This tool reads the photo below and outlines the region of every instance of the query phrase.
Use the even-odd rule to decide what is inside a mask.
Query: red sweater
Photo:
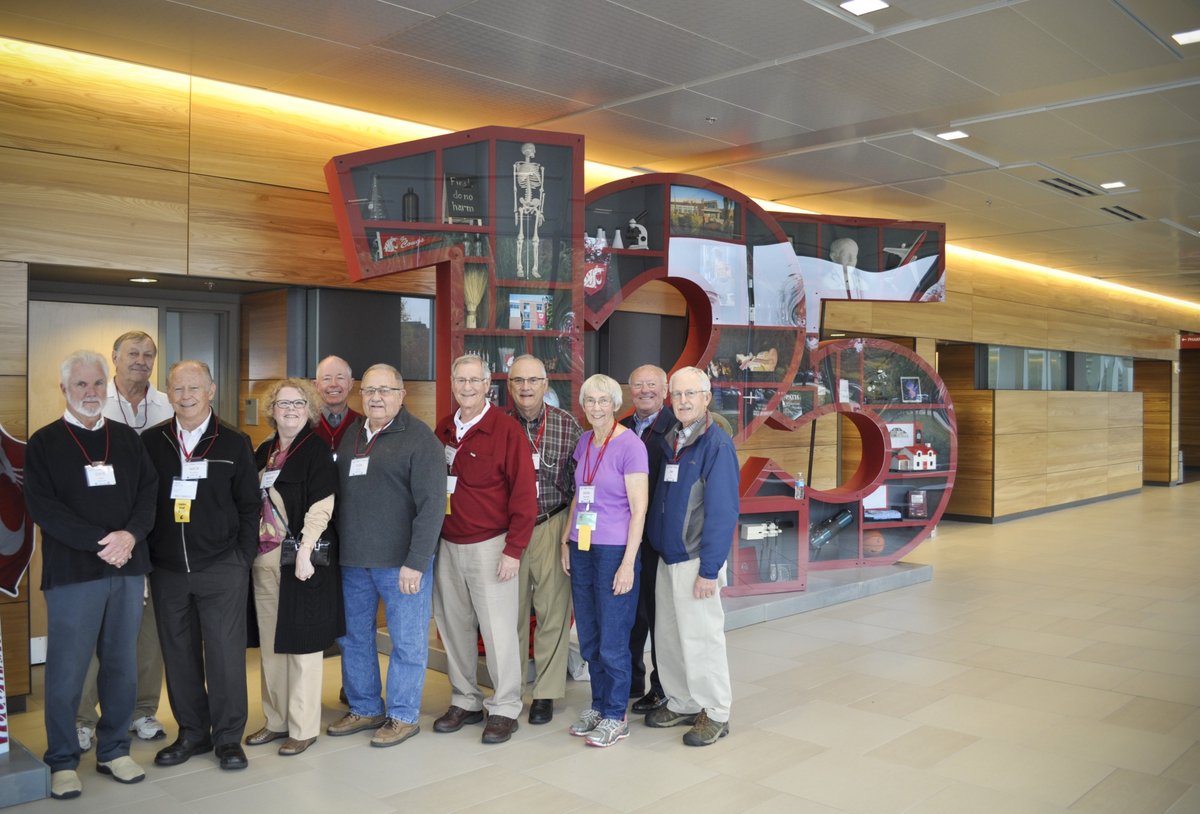
[[[492,404],[480,422],[470,429],[460,445],[456,441],[456,430],[453,415],[444,418],[437,426],[436,435],[445,446],[458,449],[449,474],[457,477],[457,484],[451,499],[451,513],[445,517],[441,536],[452,543],[471,545],[506,533],[504,554],[518,559],[529,544],[537,515],[536,482],[528,441],[517,422]]]
[[[314,428],[317,435],[323,439],[332,451],[336,452],[342,437],[360,415],[351,408],[347,406],[346,412],[337,428],[331,427],[323,413]]]

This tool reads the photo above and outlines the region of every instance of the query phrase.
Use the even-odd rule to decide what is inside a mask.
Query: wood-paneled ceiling
[[[1200,28],[1200,1],[1187,0],[893,0],[890,8],[860,18],[843,11],[831,0],[81,0],[0,0],[0,34],[309,98],[457,130],[491,123],[584,133],[589,158],[621,166],[700,174],[758,197],[824,213],[946,221],[948,239],[959,245],[1200,302],[1200,44],[1179,46],[1170,34]],[[961,128],[970,138],[948,143],[935,134]],[[1099,185],[1122,180],[1127,187],[1109,192]]]

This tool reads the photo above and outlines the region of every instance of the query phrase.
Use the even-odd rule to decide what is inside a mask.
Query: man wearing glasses
[[[574,492],[574,450],[582,432],[573,415],[543,402],[549,385],[544,363],[533,355],[523,355],[514,360],[509,370],[508,387],[511,403],[508,414],[517,420],[528,442],[528,451],[537,479],[537,516],[530,544],[521,559],[519,573],[519,601],[517,621],[521,662],[525,664],[529,651],[531,607],[536,616],[536,628],[533,632],[535,672],[528,721],[535,725],[548,723],[554,716],[554,700],[565,696],[571,613],[571,584],[561,566],[558,546]]]
[[[531,538],[538,512],[535,475],[528,440],[519,424],[487,401],[491,375],[479,357],[467,354],[452,363],[452,388],[459,410],[440,421],[435,434],[445,447],[446,482],[444,519],[435,578],[434,613],[446,651],[452,694],[449,710],[434,722],[434,732],[453,732],[488,717],[481,741],[487,744],[505,743],[518,728],[517,720],[522,707],[522,664],[517,631],[519,561]],[[477,680],[477,628],[483,639],[487,664],[495,688],[492,697],[485,701]]]
[[[686,746],[707,746],[727,735],[732,696],[724,632],[724,614],[720,596],[720,587],[738,518],[738,464],[731,436],[715,428],[706,410],[711,400],[711,386],[706,373],[692,366],[677,370],[670,380],[671,404],[678,422],[661,441],[663,459],[648,516],[648,538],[660,557],[656,585],[655,643],[658,667],[667,703],[646,714],[645,723],[651,727],[691,726],[682,739]]]
[[[434,558],[444,512],[445,480],[441,447],[431,430],[404,407],[405,387],[399,372],[390,365],[376,364],[363,373],[361,393],[364,416],[347,429],[337,450],[339,489],[337,517],[346,625],[345,635],[339,640],[342,650],[342,680],[350,712],[326,729],[330,736],[344,736],[372,729],[372,747],[393,747],[419,733],[418,721],[427,661]],[[381,687],[375,636],[376,609],[382,600],[392,647],[385,684]]]

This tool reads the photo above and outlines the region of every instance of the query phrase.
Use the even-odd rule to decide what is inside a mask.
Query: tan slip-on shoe
[[[55,799],[71,799],[81,796],[82,786],[77,772],[73,770],[59,770],[51,773],[51,797]]]
[[[125,784],[131,784],[141,782],[145,777],[145,771],[132,758],[126,755],[117,758],[111,761],[97,763],[97,771],[102,774],[110,775],[118,782]]]

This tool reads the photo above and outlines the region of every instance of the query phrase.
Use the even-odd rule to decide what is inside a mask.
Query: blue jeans
[[[135,704],[137,670],[136,643],[143,610],[144,576],[109,576],[96,580],[59,586],[43,592],[47,606],[48,644],[45,672],[45,727],[47,735],[47,750],[43,759],[52,771],[74,769],[79,765],[80,750],[75,728],[75,714],[81,698],[84,678],[93,654],[98,657],[100,665],[98,685],[101,713],[97,728],[97,761],[110,761],[130,753],[129,729]]]
[[[570,556],[572,595],[581,654],[588,664],[592,690],[592,707],[605,718],[624,720],[632,676],[629,648],[630,635],[636,614],[639,591],[640,557],[634,563],[634,581],[631,591],[622,595],[614,595],[612,587],[614,578],[626,551],[624,546],[592,546],[589,551],[579,552],[577,543],[571,541]]]
[[[342,680],[351,712],[364,716],[376,716],[382,714],[409,724],[418,723],[428,656],[428,633],[432,610],[433,563],[433,557],[422,575],[419,593],[403,595],[399,589],[399,568],[366,568],[342,566],[346,634],[338,640],[342,650]],[[386,708],[381,697],[381,683],[375,633],[376,610],[380,599],[384,604],[387,626],[392,643],[386,679]]]

